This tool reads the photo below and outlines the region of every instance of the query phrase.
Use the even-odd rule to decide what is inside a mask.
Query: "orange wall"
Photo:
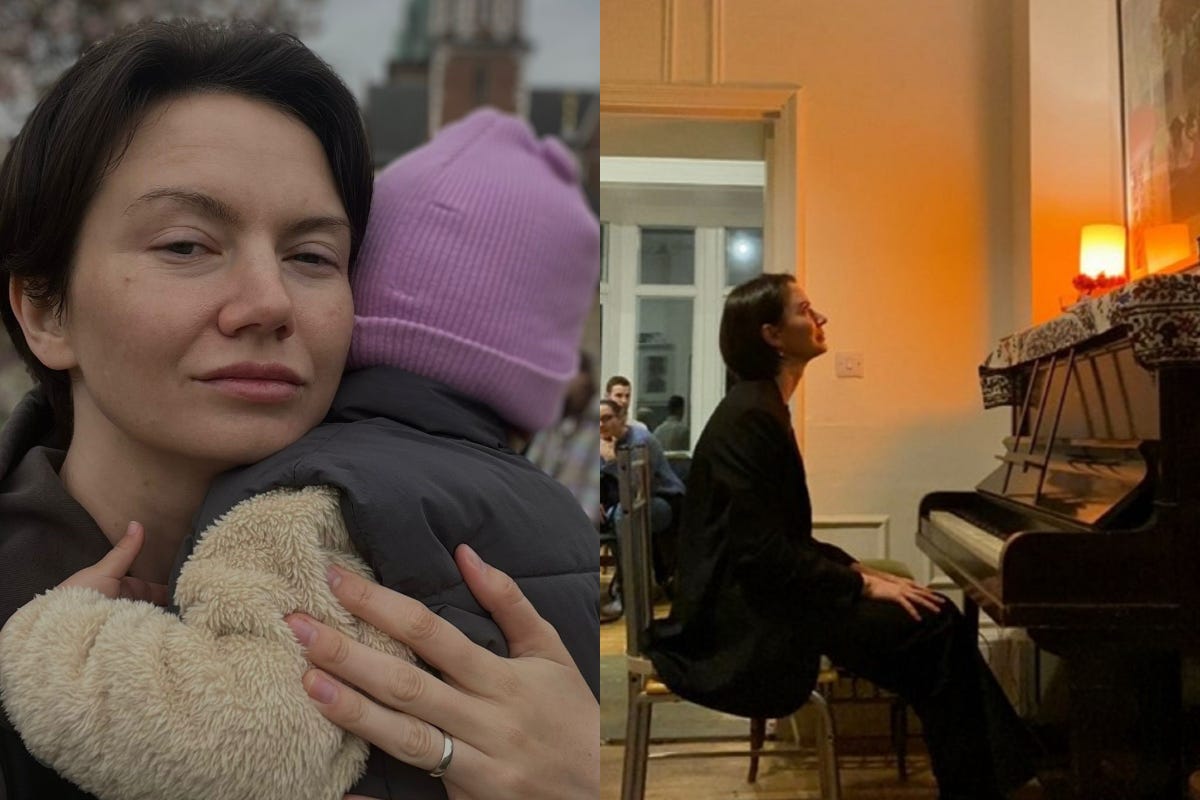
[[[803,87],[804,127],[799,159],[804,198],[804,241],[798,268],[817,307],[830,317],[831,355],[811,364],[804,380],[804,443],[815,507],[821,514],[886,513],[891,521],[892,555],[922,566],[913,538],[920,496],[936,489],[969,489],[988,472],[1008,422],[1005,410],[982,411],[975,369],[999,337],[1058,312],[1059,297],[1070,293],[1079,223],[1120,218],[1119,139],[1113,139],[1115,42],[1107,25],[1112,3],[1082,0],[601,0],[602,80],[660,83],[784,83]],[[841,380],[833,375],[834,351],[863,353],[866,378]]]
[[[1028,163],[1021,166],[1028,181],[1028,194],[1017,197],[1028,202],[1029,239],[1028,245],[1033,321],[1040,322],[1060,314],[1062,305],[1072,303],[1077,295],[1070,283],[1078,271],[1079,231],[1084,224],[1099,222],[1123,223],[1124,217],[1116,21],[1115,4],[1088,0],[1026,0],[1015,13],[1027,15],[1028,37],[1015,52],[1016,59],[1027,59],[1028,82],[1022,88],[1028,101],[1028,127],[1019,133],[1028,137]]]

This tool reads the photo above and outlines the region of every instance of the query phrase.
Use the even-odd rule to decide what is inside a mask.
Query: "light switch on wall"
[[[858,352],[839,352],[835,354],[835,373],[838,378],[864,378],[864,358],[862,353]]]

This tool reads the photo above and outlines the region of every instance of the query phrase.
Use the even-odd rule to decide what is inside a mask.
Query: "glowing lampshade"
[[[1186,224],[1166,224],[1147,228],[1144,233],[1145,260],[1148,272],[1154,273],[1181,263],[1191,261],[1193,254],[1193,243]]]
[[[1123,276],[1125,272],[1125,227],[1117,224],[1089,224],[1082,227],[1080,250],[1080,273],[1094,279],[1104,274],[1110,277]]]

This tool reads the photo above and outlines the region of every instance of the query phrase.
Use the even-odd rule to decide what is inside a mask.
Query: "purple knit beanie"
[[[526,433],[542,429],[557,420],[568,381],[577,373],[581,330],[597,295],[599,267],[599,225],[580,189],[574,156],[556,139],[538,140],[525,121],[485,108],[441,130],[430,142],[395,161],[378,175],[366,234],[352,277],[356,317],[347,369],[381,365],[400,367],[441,382],[488,406],[507,422]]]

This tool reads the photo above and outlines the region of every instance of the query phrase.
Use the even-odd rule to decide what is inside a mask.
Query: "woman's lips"
[[[282,403],[292,399],[299,391],[301,387],[295,383],[286,381],[256,378],[217,378],[201,381],[205,384],[226,395],[254,403],[271,404]]]

